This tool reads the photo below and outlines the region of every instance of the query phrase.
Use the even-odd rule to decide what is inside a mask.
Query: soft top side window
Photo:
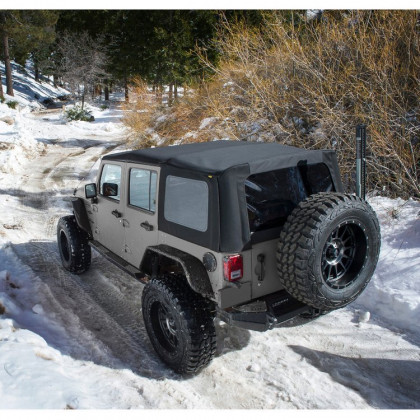
[[[208,225],[209,203],[209,187],[205,181],[198,180],[169,175],[166,179],[164,214],[165,220],[202,232],[207,231]]]

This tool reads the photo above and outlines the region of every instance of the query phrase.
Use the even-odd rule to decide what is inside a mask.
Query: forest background
[[[0,100],[11,102],[14,92],[11,65],[12,60],[24,69],[29,61],[39,82],[49,79],[71,91],[84,106],[85,100],[109,101],[112,90],[123,90],[125,94],[125,122],[131,131],[128,140],[131,147],[145,147],[220,139],[277,142],[301,147],[336,149],[345,186],[350,190],[354,184],[354,141],[356,124],[365,123],[368,129],[367,163],[369,193],[394,197],[419,198],[420,148],[419,99],[420,56],[419,45],[420,17],[416,10],[344,10],[324,11],[282,10],[278,11],[238,10],[0,10],[1,60],[5,63],[4,86],[0,90]]]

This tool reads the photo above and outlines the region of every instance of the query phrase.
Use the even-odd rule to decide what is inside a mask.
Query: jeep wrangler
[[[216,350],[215,316],[231,325],[251,330],[264,331],[297,316],[314,317],[346,305],[355,300],[367,285],[376,267],[380,246],[379,222],[368,202],[357,196],[343,193],[335,152],[327,150],[306,150],[278,144],[235,141],[215,141],[211,142],[122,152],[103,156],[96,181],[76,190],[72,199],[74,214],[59,219],[57,230],[58,247],[63,266],[72,273],[83,273],[91,264],[91,246],[129,274],[145,284],[142,295],[142,312],[147,333],[156,352],[166,364],[178,373],[196,373],[211,362]]]

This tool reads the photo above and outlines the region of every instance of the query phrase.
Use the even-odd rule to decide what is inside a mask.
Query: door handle
[[[147,231],[153,231],[154,227],[147,222],[149,221],[144,221],[146,222],[143,222],[139,225]]]
[[[257,260],[260,264],[260,271],[258,274],[258,279],[259,285],[264,279],[265,273],[264,269],[265,255],[263,254],[258,254],[257,256]]]
[[[118,210],[114,210],[110,213],[113,215],[117,218],[121,218],[122,216],[122,212],[121,214]]]

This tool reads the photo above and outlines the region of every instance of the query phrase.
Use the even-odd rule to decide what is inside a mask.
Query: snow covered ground
[[[123,113],[115,103],[105,112],[94,106],[95,122],[65,122],[59,111],[43,113],[33,101],[33,91],[37,88],[41,97],[63,94],[51,86],[38,86],[27,76],[20,82],[30,87],[16,93],[20,108],[12,111],[6,104],[0,104],[0,408],[53,408],[57,409],[110,408],[278,408],[286,409],[375,408],[420,408],[420,202],[374,197],[369,199],[381,220],[382,246],[379,264],[371,283],[354,304],[309,322],[295,320],[266,333],[248,332],[217,322],[218,338],[217,358],[198,376],[185,378],[175,374],[162,364],[152,349],[141,317],[140,298],[143,286],[122,273],[95,252],[90,271],[80,276],[72,275],[62,270],[55,241],[56,223],[59,217],[69,213],[70,205],[66,198],[88,173],[100,156],[121,146],[125,131],[119,119]]]

